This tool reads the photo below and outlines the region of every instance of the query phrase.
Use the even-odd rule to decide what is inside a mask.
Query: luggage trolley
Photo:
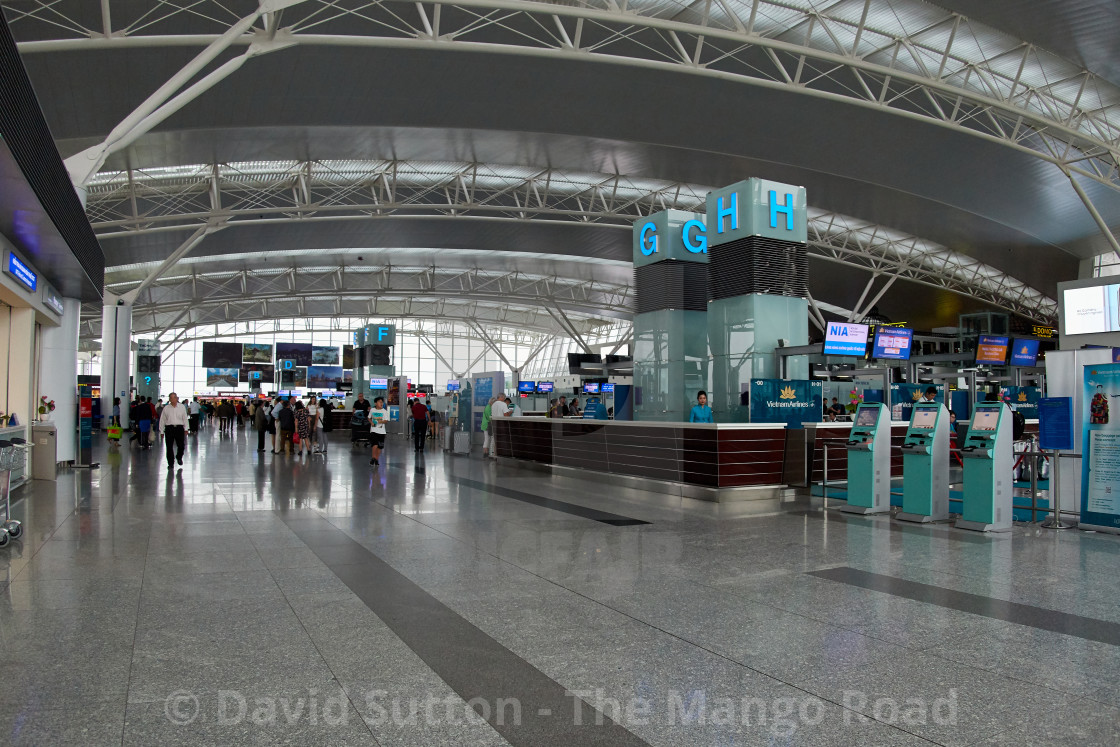
[[[30,447],[23,438],[12,438],[8,440],[0,440],[0,487],[3,493],[1,501],[4,511],[4,518],[0,526],[0,547],[8,545],[11,539],[19,538],[22,533],[21,521],[12,519],[11,514],[10,492],[11,486],[11,471],[21,465],[26,463],[26,452]]]
[[[371,423],[364,410],[355,410],[352,416],[350,424],[351,428],[351,444],[352,448],[363,441],[367,447],[372,444],[371,429]]]

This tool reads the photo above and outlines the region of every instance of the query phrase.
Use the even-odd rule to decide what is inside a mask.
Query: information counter
[[[619,481],[659,492],[677,492],[688,497],[714,501],[739,500],[753,497],[747,489],[774,488],[782,486],[786,433],[785,424],[700,424],[515,417],[494,419],[497,456],[555,468],[577,468],[625,478]]]

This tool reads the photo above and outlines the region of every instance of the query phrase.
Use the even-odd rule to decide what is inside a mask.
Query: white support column
[[[41,327],[39,374],[39,394],[48,396],[56,402],[56,409],[52,417],[57,427],[57,460],[61,462],[74,461],[77,455],[77,390],[76,379],[78,363],[79,324],[81,304],[80,299],[64,298],[64,310],[59,327]]]
[[[121,397],[121,426],[128,426],[128,399],[131,352],[130,348],[132,307],[122,303],[118,304],[118,298],[106,294],[106,304],[103,308],[101,393],[103,424],[111,416],[114,397]]]

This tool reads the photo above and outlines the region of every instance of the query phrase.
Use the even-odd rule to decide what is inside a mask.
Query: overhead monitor
[[[875,332],[872,358],[880,359],[909,360],[911,353],[913,329],[894,327],[878,327]]]
[[[971,426],[971,430],[980,431],[995,431],[998,425],[1000,414],[999,410],[987,409],[978,409],[974,414]]]
[[[606,393],[614,393],[615,389],[615,383],[603,383],[601,386],[601,392],[605,394]]]
[[[868,334],[869,329],[868,325],[837,322],[830,322],[827,326],[823,354],[828,355],[857,356],[862,358],[866,353]]]
[[[533,381],[518,381],[518,392],[525,393],[532,393],[535,391],[536,383]]]
[[[243,345],[239,343],[202,342],[202,368],[238,368],[242,365]]]
[[[854,426],[868,428],[876,425],[879,414],[877,408],[869,407],[859,407]]]
[[[1063,288],[1062,293],[1062,335],[1105,333],[1120,331],[1120,282],[1115,283],[1076,288]]]
[[[934,428],[936,424],[939,410],[932,408],[915,408],[912,417],[910,427],[914,429],[921,429],[930,430]]]
[[[1036,339],[1015,339],[1011,348],[1011,354],[1010,365],[1015,366],[1019,366],[1032,367],[1037,365],[1037,361],[1040,341]]]
[[[460,381],[457,379],[449,379],[447,382],[446,389],[448,392],[453,391],[460,391]]]
[[[313,347],[310,343],[277,343],[275,347],[275,352],[277,360],[291,360],[295,362],[296,366],[304,367],[312,365]]]
[[[583,392],[587,394],[599,394],[599,383],[585,383],[583,386]]]
[[[541,393],[549,393],[553,392],[554,388],[554,382],[546,382],[542,381],[537,383],[537,391]]]
[[[388,377],[371,377],[369,380],[369,385],[370,389],[388,389]]]
[[[1009,344],[1009,338],[1005,336],[980,335],[977,346],[976,363],[984,363],[1002,365],[1006,364]]]

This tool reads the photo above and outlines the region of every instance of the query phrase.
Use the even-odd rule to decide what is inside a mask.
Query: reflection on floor
[[[169,470],[158,451],[99,451],[100,471],[67,473],[22,489],[14,515],[27,523],[23,540],[0,552],[0,727],[10,744],[94,744],[671,745],[1119,744],[1120,722],[1120,537],[1077,532],[1054,533],[1019,524],[1010,535],[989,538],[941,526],[909,526],[822,509],[820,498],[792,495],[780,502],[711,505],[538,473],[430,450],[417,456],[403,438],[393,438],[378,470],[338,432],[328,457],[295,458],[258,452],[244,429],[226,437],[206,429],[189,440],[184,469]]]

